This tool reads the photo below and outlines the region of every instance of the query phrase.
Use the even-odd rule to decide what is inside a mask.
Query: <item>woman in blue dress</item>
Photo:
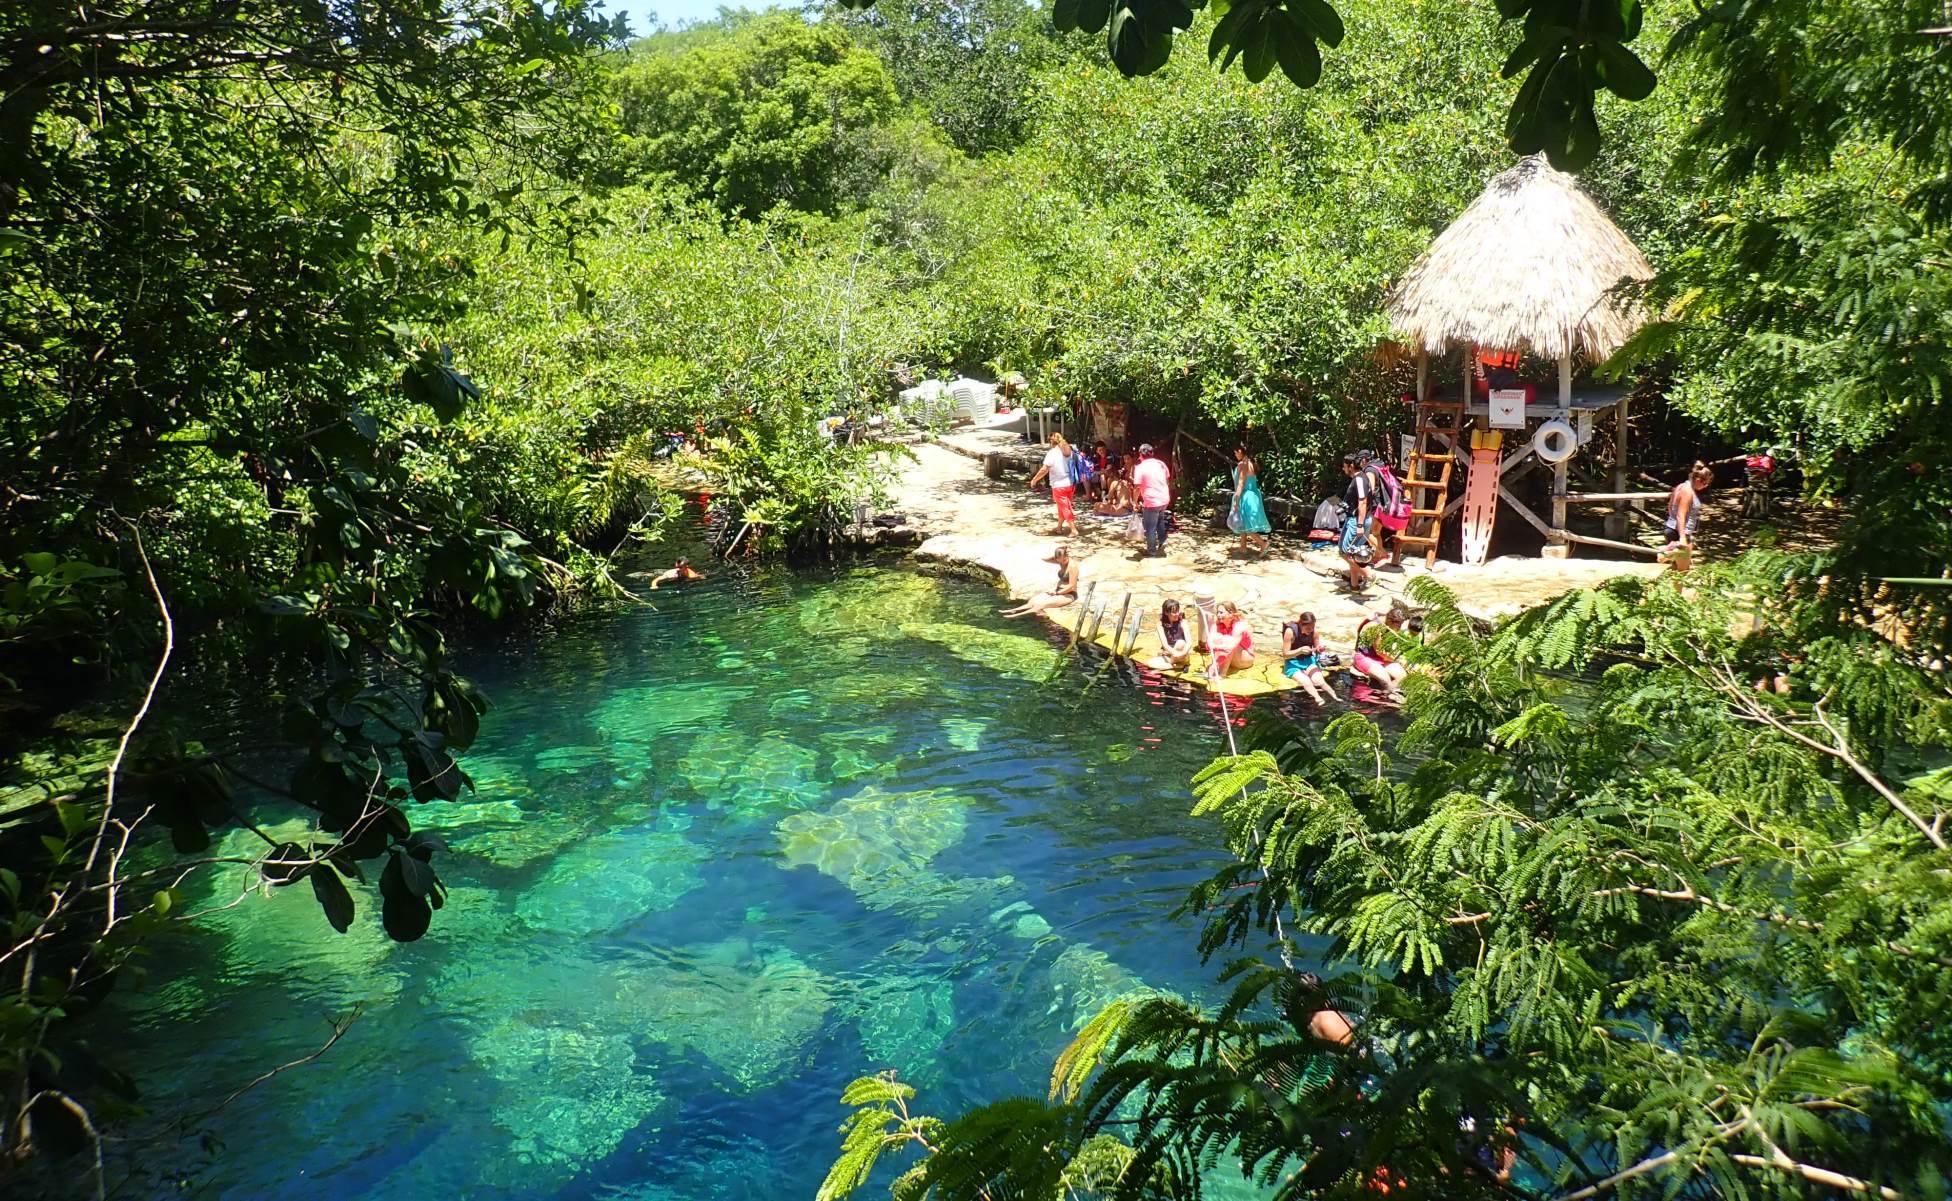
[[[1271,530],[1264,504],[1255,463],[1243,446],[1236,446],[1234,473],[1235,490],[1228,523],[1231,530],[1241,535],[1241,549],[1245,552],[1265,555],[1269,548],[1268,534]]]

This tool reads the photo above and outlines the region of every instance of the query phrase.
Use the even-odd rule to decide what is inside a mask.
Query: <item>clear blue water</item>
[[[151,988],[119,1000],[104,1036],[141,1041],[168,1070],[142,1078],[155,1113],[221,1097],[263,1070],[316,1050],[334,1019],[361,1010],[348,1035],[323,1058],[251,1091],[205,1123],[221,1150],[153,1153],[127,1194],[241,1198],[612,1198],[639,1201],[810,1197],[837,1149],[838,1091],[857,1074],[892,1066],[921,1089],[920,1109],[947,1114],[1006,1095],[1044,1092],[1055,1053],[1100,1004],[1132,988],[1208,991],[1190,920],[1167,918],[1190,884],[1221,863],[1216,830],[1189,817],[1188,779],[1223,743],[1212,699],[1134,679],[1092,678],[1089,664],[1058,664],[1061,642],[1038,626],[997,622],[993,589],[886,569],[719,579],[656,604],[568,616],[540,637],[491,644],[466,664],[495,705],[468,766],[479,788],[472,802],[418,808],[416,822],[442,827],[452,849],[437,861],[451,900],[421,943],[391,945],[366,907],[349,935],[332,935],[307,890],[259,896],[243,868],[192,887],[204,907],[230,904],[166,954]]]

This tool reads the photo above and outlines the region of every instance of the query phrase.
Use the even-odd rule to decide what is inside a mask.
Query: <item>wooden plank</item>
[[[1529,523],[1554,543],[1561,540],[1561,531],[1556,531],[1534,513],[1514,496],[1505,485],[1501,482],[1498,488],[1498,494],[1504,501]]]
[[[1637,501],[1663,499],[1669,494],[1665,492],[1644,492],[1603,492],[1599,493],[1567,492],[1562,499],[1568,503]]]
[[[1657,557],[1661,552],[1659,548],[1581,534],[1570,531],[1563,531],[1562,536],[1565,541]]]
[[[1630,396],[1623,396],[1614,411],[1615,440],[1612,485],[1616,492],[1625,491],[1628,477],[1628,445],[1630,433]],[[1624,535],[1628,523],[1627,506],[1623,503],[1615,505],[1613,513],[1607,524],[1607,533],[1612,536]]]
[[[1123,629],[1132,598],[1129,590],[1125,595],[1120,611],[1119,616],[1112,629],[1112,650],[1115,658],[1117,651],[1118,642]]]

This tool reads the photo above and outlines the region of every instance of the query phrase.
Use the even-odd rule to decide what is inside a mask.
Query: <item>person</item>
[[[1251,629],[1234,602],[1229,601],[1220,603],[1213,630],[1207,636],[1216,674],[1223,676],[1232,674],[1252,666],[1255,662]]]
[[[1121,475],[1111,475],[1105,491],[1105,499],[1094,507],[1093,513],[1100,516],[1130,516],[1138,511],[1133,486]]]
[[[654,577],[649,586],[652,591],[666,584],[674,584],[703,579],[706,575],[690,566],[686,557],[679,557],[672,568]]]
[[[1234,496],[1229,518],[1229,528],[1241,535],[1241,548],[1243,552],[1265,555],[1270,547],[1267,535],[1271,531],[1258,478],[1257,465],[1242,444],[1234,448]]]
[[[1691,564],[1693,542],[1698,527],[1700,512],[1700,494],[1713,483],[1713,472],[1704,462],[1697,460],[1686,477],[1671,490],[1664,527],[1669,540],[1663,551],[1670,556],[1676,570],[1685,572]]]
[[[1159,619],[1159,632],[1162,652],[1150,661],[1150,666],[1158,670],[1188,667],[1193,649],[1185,630],[1183,608],[1177,599],[1167,599],[1162,604]]]
[[[1124,474],[1125,466],[1122,455],[1109,449],[1106,441],[1100,440],[1095,443],[1094,454],[1095,464],[1101,475],[1108,479]]]
[[[1060,545],[1046,561],[1057,565],[1056,585],[1051,592],[1040,594],[1014,607],[999,610],[999,616],[1011,618],[1043,612],[1070,604],[1078,597],[1080,566],[1066,545]]]
[[[1385,645],[1384,629],[1394,632],[1402,632],[1408,617],[1408,610],[1399,602],[1392,604],[1380,621],[1374,616],[1366,617],[1356,630],[1353,668],[1393,695],[1400,691],[1400,686],[1407,675],[1407,667],[1392,654]]]
[[[1163,556],[1166,512],[1171,502],[1170,471],[1163,461],[1155,456],[1151,443],[1142,443],[1138,449],[1139,460],[1133,470],[1133,482],[1139,500],[1145,543],[1145,547],[1138,558]]]
[[[1304,971],[1296,976],[1296,989],[1316,1000],[1308,1021],[1308,1031],[1316,1039],[1344,1046],[1353,1045],[1356,1030],[1348,1017],[1328,1003],[1323,982],[1317,973]]]
[[[1072,501],[1077,477],[1074,452],[1062,433],[1054,431],[1050,436],[1050,447],[1040,467],[1029,480],[1028,486],[1033,490],[1048,477],[1058,521],[1057,536],[1075,535],[1077,531],[1076,519]]]
[[[1339,550],[1349,570],[1348,592],[1360,594],[1367,588],[1366,566],[1373,553],[1369,540],[1369,525],[1372,518],[1372,475],[1365,471],[1359,453],[1352,451],[1343,456],[1342,467],[1348,482],[1344,497],[1347,514],[1343,522]]]
[[[1283,674],[1299,684],[1317,704],[1338,699],[1332,689],[1320,661],[1322,647],[1313,612],[1300,612],[1296,621],[1283,624]]]

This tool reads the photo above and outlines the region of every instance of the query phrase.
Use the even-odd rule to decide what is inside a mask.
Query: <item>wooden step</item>
[[[1396,541],[1403,544],[1435,546],[1439,538],[1434,534],[1430,535],[1415,535],[1405,532],[1397,534]]]
[[[1410,512],[1411,518],[1428,517],[1440,517],[1443,512],[1442,508],[1424,509],[1419,509],[1413,508]]]
[[[1444,488],[1448,486],[1448,481],[1438,480],[1403,479],[1401,482],[1404,487]]]
[[[1411,454],[1410,458],[1417,461],[1436,462],[1456,462],[1456,455],[1449,453],[1435,454],[1418,451]]]

